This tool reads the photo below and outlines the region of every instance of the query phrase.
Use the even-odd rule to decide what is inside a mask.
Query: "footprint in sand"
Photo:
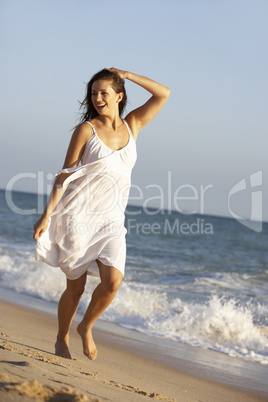
[[[174,402],[176,400],[164,396],[161,394],[153,393],[149,393],[140,389],[130,385],[126,385],[118,383],[114,381],[104,381],[104,382],[114,386],[131,392],[140,394],[147,397],[158,400],[162,400],[170,402]]]
[[[61,361],[58,357],[52,356],[48,354],[43,353],[31,348],[17,344],[13,342],[7,341],[4,340],[0,345],[0,349],[17,352],[19,354],[33,359],[38,360],[55,365],[63,366]]]

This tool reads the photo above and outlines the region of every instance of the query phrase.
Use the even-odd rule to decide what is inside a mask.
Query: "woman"
[[[97,350],[92,335],[92,327],[97,319],[113,300],[123,279],[126,253],[124,215],[129,191],[131,171],[136,161],[136,141],[139,131],[156,116],[168,99],[170,92],[168,88],[145,77],[114,68],[105,69],[94,75],[88,84],[87,94],[82,104],[86,109],[79,125],[75,129],[70,142],[63,168],[57,175],[47,204],[41,217],[34,226],[34,238],[37,242],[36,259],[61,268],[67,278],[67,286],[59,301],[58,312],[58,332],[55,348],[56,355],[72,359],[69,349],[69,330],[86,283],[87,275],[98,275],[101,281],[94,291],[88,308],[77,330],[82,339],[84,354],[93,361],[97,356]],[[126,78],[153,94],[149,100],[143,105],[129,113],[123,121],[121,117],[127,99],[124,84]],[[82,166],[77,168],[80,161]]]

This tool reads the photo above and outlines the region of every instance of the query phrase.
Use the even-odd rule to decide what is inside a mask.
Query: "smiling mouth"
[[[101,105],[97,105],[97,109],[99,110],[101,110],[107,105],[105,104],[99,104]]]

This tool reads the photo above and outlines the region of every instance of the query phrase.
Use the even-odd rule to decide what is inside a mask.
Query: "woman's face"
[[[100,115],[105,115],[110,113],[108,112],[113,112],[117,108],[118,110],[118,105],[122,98],[122,93],[117,94],[112,87],[112,81],[102,80],[97,80],[92,84],[91,97],[93,105],[96,110]]]

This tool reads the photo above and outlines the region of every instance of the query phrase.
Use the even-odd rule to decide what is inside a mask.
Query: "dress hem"
[[[54,268],[59,268],[65,275],[67,279],[71,280],[75,280],[81,277],[86,271],[88,276],[100,277],[99,271],[94,271],[88,268],[80,275],[79,275],[75,277],[71,277],[66,273],[62,267],[54,263],[44,259],[37,254],[35,258],[35,260],[39,262],[43,262]],[[115,264],[110,264],[108,265],[103,262],[101,258],[97,258],[100,262],[106,266],[107,268],[112,267],[116,268],[123,276],[124,278],[124,272],[122,272],[122,270],[114,265]],[[97,265],[97,263],[96,259],[89,262],[89,265],[95,262]]]

